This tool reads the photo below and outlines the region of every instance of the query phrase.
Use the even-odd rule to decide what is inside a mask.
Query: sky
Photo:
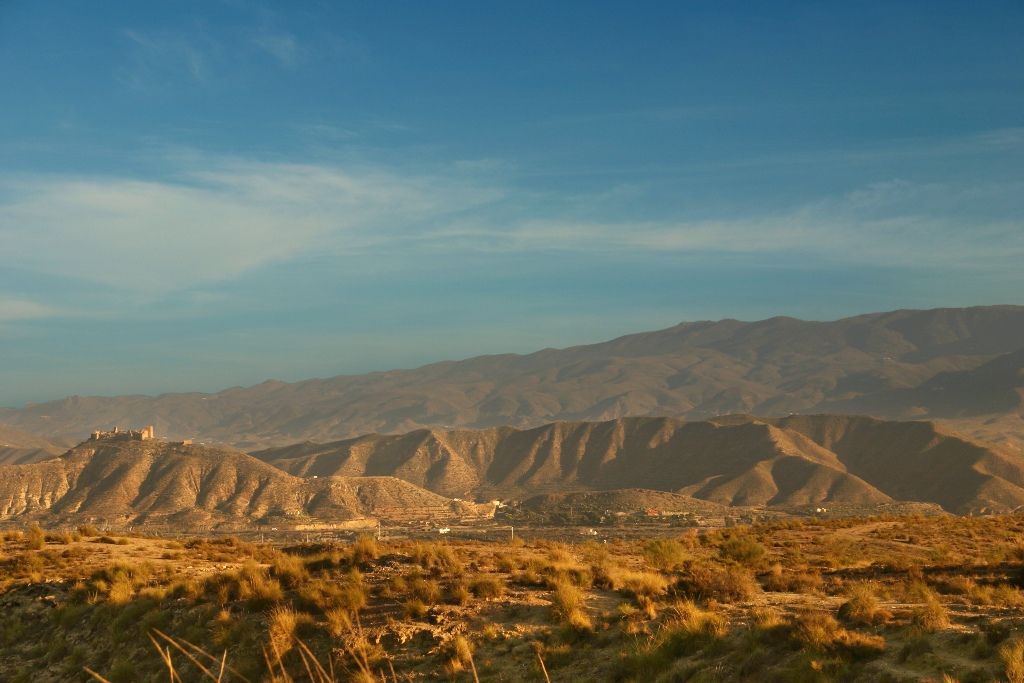
[[[791,316],[820,320],[889,309],[1024,302],[1024,3],[1012,2],[468,2],[117,2],[0,0],[0,405],[13,406],[71,395],[211,391],[275,378],[289,381],[419,365],[438,360],[593,342],[689,320]]]

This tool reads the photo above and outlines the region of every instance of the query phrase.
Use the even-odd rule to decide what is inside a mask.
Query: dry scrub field
[[[92,528],[49,533],[37,528],[7,531],[0,552],[0,681],[25,681],[333,681],[901,681],[1024,681],[1024,516],[966,518],[924,517],[789,521],[639,541],[570,544],[539,540],[511,543],[379,542],[363,537],[353,543],[280,547],[231,539],[174,541],[140,536],[102,536]]]

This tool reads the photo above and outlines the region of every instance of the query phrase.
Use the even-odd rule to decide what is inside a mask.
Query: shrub
[[[498,577],[492,576],[483,576],[473,581],[469,588],[475,597],[485,599],[501,598],[505,592],[505,585]]]
[[[352,621],[348,610],[341,608],[329,608],[324,614],[328,632],[334,637],[337,638],[351,631],[352,627]]]
[[[766,574],[760,577],[760,581],[765,590],[776,592],[785,592],[806,593],[820,590],[823,584],[822,576],[818,572],[800,571],[787,571],[778,563],[774,563]]]
[[[473,666],[472,658],[473,648],[469,640],[460,634],[456,634],[447,644],[446,649],[450,657],[449,664],[449,669],[453,674]]]
[[[32,524],[27,530],[25,536],[28,549],[37,550],[41,550],[45,544],[45,532],[36,524]]]
[[[734,561],[741,564],[752,567],[758,566],[767,553],[766,547],[751,537],[743,535],[729,537],[719,545],[719,554],[724,559]]]
[[[669,582],[662,575],[648,572],[626,572],[621,579],[621,590],[638,598],[650,598],[664,592]]]
[[[1016,639],[1000,646],[999,650],[999,654],[1004,666],[1004,672],[1008,683],[1024,683],[1024,640],[1020,639]]]
[[[654,568],[665,571],[670,571],[682,565],[688,557],[688,553],[686,547],[678,541],[673,539],[655,539],[644,545],[643,552],[644,558]]]
[[[577,630],[592,630],[592,623],[585,611],[586,596],[583,590],[570,582],[562,582],[555,585],[552,591],[551,600],[553,613],[557,620]]]
[[[432,579],[415,578],[410,585],[410,591],[413,597],[428,605],[436,604],[440,600],[441,594],[441,588],[437,581]]]
[[[111,583],[108,590],[108,601],[114,604],[125,604],[131,601],[134,594],[134,586],[132,581],[126,576],[121,576]]]
[[[912,613],[912,623],[926,631],[932,632],[944,629],[949,626],[948,612],[942,603],[933,594],[920,606],[915,609]]]
[[[720,614],[712,611],[702,609],[690,600],[685,600],[675,604],[672,608],[671,615],[665,624],[668,628],[683,634],[688,638],[709,639],[716,639],[724,637],[729,629],[726,619]]]
[[[783,624],[782,616],[773,608],[768,606],[758,606],[750,609],[751,622],[751,626],[758,629],[765,630],[775,629]]]
[[[278,657],[282,656],[292,649],[295,642],[295,637],[299,622],[299,615],[292,607],[277,606],[270,612],[268,620],[268,649],[271,654]]]
[[[723,616],[712,611],[702,609],[692,602],[685,600],[676,604],[656,635],[645,643],[639,640],[637,650],[620,661],[615,680],[647,681],[656,680],[679,680],[704,681],[721,680],[720,672],[704,666],[704,677],[693,677],[698,670],[691,664],[685,664],[683,659],[710,645],[727,634],[728,624]]]
[[[376,560],[380,553],[376,539],[369,535],[363,534],[358,537],[353,543],[351,547],[351,555],[352,563],[356,565],[362,565]]]
[[[456,552],[450,545],[439,543],[419,543],[412,544],[411,555],[414,562],[424,569],[436,574],[445,572],[455,575],[462,575],[462,565]]]
[[[845,621],[853,624],[870,625],[885,623],[891,620],[892,614],[880,606],[871,585],[863,583],[857,583],[849,590],[849,599],[839,607],[838,616]]]
[[[885,650],[884,638],[845,630],[830,614],[822,612],[806,612],[796,618],[792,625],[792,636],[797,643],[814,651],[823,652],[842,650],[860,657],[876,656]]]
[[[711,564],[702,563],[689,565],[676,585],[676,590],[687,597],[698,600],[715,600],[723,602],[733,602],[749,600],[758,592],[758,585],[748,570],[735,566],[723,567]]]
[[[567,582],[582,588],[588,588],[593,585],[594,578],[590,568],[579,564],[571,559],[567,560],[560,560],[544,564],[538,569],[549,587],[553,587],[557,584]],[[559,556],[563,553],[552,553]]]
[[[415,597],[407,600],[403,605],[403,610],[406,617],[416,619],[424,618],[428,611],[428,605],[421,600]]]
[[[309,578],[308,572],[302,559],[293,555],[282,554],[272,560],[271,569],[271,575],[279,581],[285,588],[295,588]]]
[[[448,593],[448,601],[456,605],[466,605],[470,601],[471,593],[469,587],[461,580],[450,587]]]

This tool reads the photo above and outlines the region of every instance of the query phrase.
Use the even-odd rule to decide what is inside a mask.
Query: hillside
[[[768,419],[732,415],[694,423],[668,418],[624,418],[603,422],[559,422],[523,431],[505,427],[482,430],[420,430],[399,436],[371,435],[325,444],[308,443],[256,452],[255,456],[298,476],[344,476],[393,475],[446,496],[527,497],[542,493],[621,489],[649,489],[682,494],[725,506],[788,506],[839,503],[871,506],[899,500],[935,503],[952,512],[1011,510],[1024,504],[1024,457],[997,446],[976,442],[926,422],[895,422],[859,417],[818,415]]]
[[[65,448],[47,439],[28,433],[0,423],[0,465],[32,463],[50,459],[64,452]]]
[[[1020,409],[1020,367],[1024,346],[1024,306],[996,306],[878,313],[824,323],[778,317],[753,323],[731,320],[685,323],[660,331],[631,335],[603,343],[519,355],[508,354],[437,363],[419,368],[287,383],[276,381],[209,394],[170,394],[159,396],[77,397],[0,411],[0,420],[26,431],[56,437],[79,438],[97,426],[155,423],[158,432],[177,438],[191,437],[253,449],[307,440],[328,441],[372,432],[397,433],[436,427],[486,428],[502,425],[525,428],[555,421],[608,420],[624,416],[669,415],[698,420],[732,412],[782,416],[792,412],[855,412],[890,418],[970,418],[965,430]]]
[[[58,458],[39,463],[0,466],[0,520],[36,520],[51,525],[89,521],[120,527],[137,526],[200,529],[222,526],[250,526],[254,524],[303,525],[338,522],[380,515],[394,518],[449,517],[475,511],[393,477],[303,479],[288,474],[241,452],[225,449],[151,441],[104,439],[84,442]]]

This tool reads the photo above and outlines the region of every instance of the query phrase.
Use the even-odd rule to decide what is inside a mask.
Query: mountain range
[[[812,414],[769,419],[737,415],[692,422],[669,418],[623,418],[602,422],[558,422],[527,430],[502,427],[479,430],[420,430],[400,435],[370,435],[326,444],[306,443],[255,452],[254,456],[298,476],[393,476],[448,497],[506,498],[589,490],[646,489],[680,494],[725,506],[795,506],[839,503],[872,506],[899,501],[928,502],[957,513],[1007,511],[1024,505],[1024,456],[999,446],[975,441],[926,421],[900,422],[861,417]]]
[[[926,419],[947,421],[961,431],[1019,449],[1024,434],[1024,306],[993,306],[973,308],[893,311],[822,322],[780,317],[754,322],[727,320],[683,323],[667,329],[631,335],[598,344],[543,350],[525,355],[507,354],[436,363],[418,368],[288,383],[276,381],[209,394],[185,393],[156,396],[72,397],[50,402],[0,410],[0,421],[15,429],[60,441],[76,440],[99,426],[151,424],[171,438],[193,438],[248,449],[282,446],[306,440],[329,441],[371,433],[401,433],[421,429],[513,427],[522,429],[558,421],[599,421],[631,416],[666,416],[697,420],[733,413],[782,416],[792,413],[857,413],[892,419]]]
[[[265,525],[313,526],[363,520],[378,515],[392,520],[439,519],[485,515],[488,507],[450,500],[393,477],[296,477],[237,450],[152,440],[139,442],[124,437],[85,441],[60,456],[31,464],[0,465],[0,521],[41,521],[50,526],[94,522],[120,527],[141,525],[151,529],[195,530],[220,526]]]
[[[420,430],[398,435],[370,435],[322,444],[307,442],[248,454],[234,449],[121,436],[87,440],[58,456],[32,463],[0,465],[0,521],[39,521],[51,526],[89,522],[160,529],[272,526],[319,528],[383,519],[390,522],[487,517],[495,508],[469,500],[530,499],[546,494],[540,506],[623,506],[635,511],[651,507],[720,515],[730,507],[785,508],[841,505],[867,512],[898,502],[931,503],[953,513],[1007,512],[1024,507],[1024,456],[996,445],[975,441],[925,421],[900,422],[861,417],[810,414],[769,419],[736,415],[691,422],[673,418],[632,417],[600,422],[557,422],[526,430],[504,427],[475,430]]]

